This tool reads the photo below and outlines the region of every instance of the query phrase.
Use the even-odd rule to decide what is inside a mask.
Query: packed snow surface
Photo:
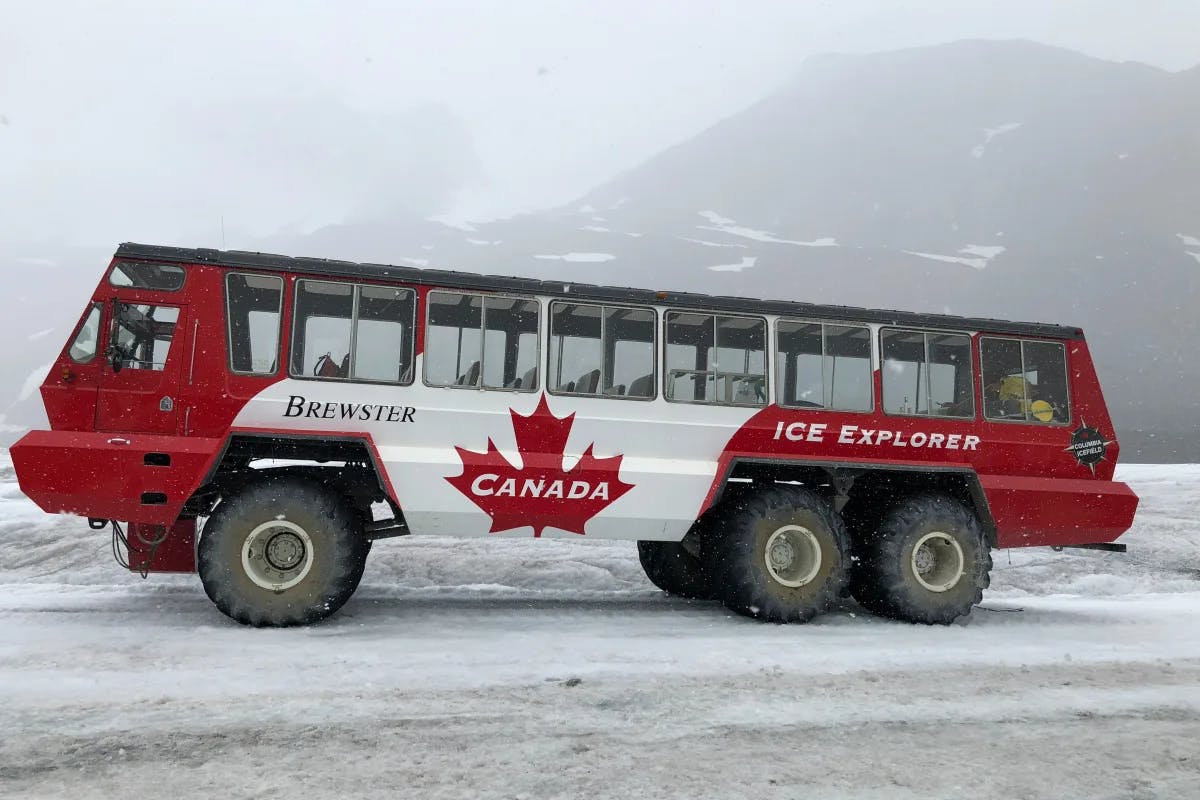
[[[1197,798],[1200,787],[1200,466],[1122,466],[1118,472],[1143,498],[1127,554],[1039,550],[997,552],[992,588],[968,620],[948,628],[913,626],[870,617],[850,602],[804,626],[766,626],[728,613],[719,604],[668,599],[644,580],[632,544],[578,540],[459,540],[416,537],[376,543],[362,588],[328,623],[305,629],[253,630],[229,622],[209,604],[195,576],[130,576],[109,561],[107,539],[78,519],[43,515],[19,494],[8,458],[0,459],[0,797],[208,796],[602,798]]]

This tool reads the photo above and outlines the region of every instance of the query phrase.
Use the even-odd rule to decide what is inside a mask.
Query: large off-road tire
[[[766,621],[782,623],[809,621],[839,599],[848,581],[849,542],[842,519],[822,497],[798,486],[778,485],[746,493],[720,516],[710,552],[714,594],[734,612]]]
[[[990,581],[991,558],[978,517],[960,502],[946,495],[926,494],[905,499],[886,513],[877,530],[860,543],[852,571],[851,592],[862,606],[879,615],[908,622],[930,624],[948,624],[965,615],[979,602]]]
[[[207,595],[224,614],[245,625],[279,627],[308,624],[327,618],[338,610],[354,592],[362,576],[370,544],[363,534],[361,518],[341,497],[317,485],[293,479],[277,479],[258,482],[223,500],[205,525],[198,549],[198,571]]]
[[[669,594],[688,599],[712,599],[711,582],[706,563],[686,549],[682,543],[650,541],[639,541],[637,545],[640,562],[648,579],[658,588]]]

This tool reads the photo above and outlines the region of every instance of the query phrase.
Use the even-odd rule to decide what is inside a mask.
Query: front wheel
[[[197,567],[206,593],[222,613],[245,625],[279,627],[309,624],[334,614],[354,592],[362,576],[370,543],[364,538],[359,517],[340,497],[320,487],[299,480],[277,479],[261,481],[223,500],[205,525],[198,549]]]
[[[715,591],[726,606],[737,613],[771,622],[805,622],[825,610],[840,597],[847,584],[848,539],[842,519],[823,498],[808,490],[793,486],[779,485],[748,493],[719,519],[719,532],[712,549],[712,570]]]

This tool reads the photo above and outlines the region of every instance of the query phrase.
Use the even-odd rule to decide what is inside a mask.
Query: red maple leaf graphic
[[[516,441],[522,464],[520,468],[513,466],[498,450],[490,437],[483,454],[455,446],[463,464],[463,474],[445,478],[492,518],[491,533],[531,526],[537,538],[547,526],[583,535],[585,523],[633,487],[619,479],[622,455],[599,459],[591,455],[594,447],[590,444],[579,460],[569,471],[563,469],[564,452],[574,419],[574,413],[562,418],[552,415],[544,393],[532,415],[523,416],[510,409]]]

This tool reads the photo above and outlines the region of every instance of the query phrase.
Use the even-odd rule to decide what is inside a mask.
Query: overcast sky
[[[341,220],[406,212],[490,216],[560,204],[764,96],[793,76],[807,56],[824,51],[864,52],[978,37],[1031,39],[1114,60],[1137,60],[1176,71],[1200,62],[1200,1],[995,0],[717,2],[622,0],[583,2],[278,2],[64,3],[0,0],[0,236],[11,241],[56,240],[91,244],[143,239],[194,245],[219,245],[222,216],[232,237],[270,233],[284,225],[304,229]]]

